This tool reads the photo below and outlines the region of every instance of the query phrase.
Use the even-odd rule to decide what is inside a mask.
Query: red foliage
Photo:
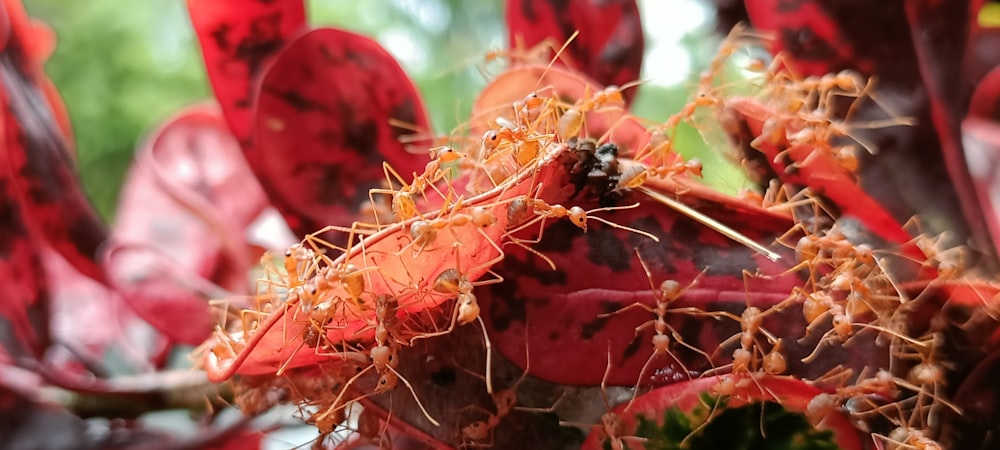
[[[247,146],[251,141],[254,97],[256,79],[271,58],[276,55],[288,39],[302,30],[306,24],[303,0],[188,0],[188,8],[194,29],[200,43],[207,73],[217,100],[237,140]]]
[[[578,30],[580,34],[571,42],[566,51],[569,66],[591,77],[602,86],[616,85],[620,86],[639,79],[643,56],[644,38],[636,0],[598,1],[594,0],[554,1],[511,0],[505,3],[510,49],[527,49],[546,41],[557,50]],[[635,90],[624,92],[629,101],[635,96]]]
[[[412,129],[429,131],[430,127],[423,103],[416,89],[395,59],[370,38],[336,29],[319,29],[308,32],[289,43],[262,77],[254,118],[254,150],[250,160],[255,172],[296,235],[301,236],[331,224],[347,225],[354,219],[372,222],[372,217],[359,214],[359,207],[369,202],[368,190],[381,187],[386,178],[381,164],[386,161],[405,177],[422,169],[425,163],[407,151],[399,139],[413,132],[390,121],[396,121]],[[391,183],[398,186],[400,181],[392,178]]]

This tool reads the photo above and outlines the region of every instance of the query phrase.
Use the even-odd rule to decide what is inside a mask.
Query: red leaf
[[[995,425],[1000,419],[1000,391],[996,387],[995,381],[1000,377],[1000,350],[994,350],[991,354],[987,355],[971,372],[954,395],[954,403],[963,410],[962,416],[947,414],[940,442],[948,448],[981,449],[997,448],[1000,444],[1000,438],[995,432]]]
[[[916,80],[919,76],[912,71],[916,60],[907,29],[906,20],[900,2],[874,2],[863,6],[865,14],[859,14],[859,4],[832,0],[759,0],[745,2],[753,27],[777,34],[771,45],[772,54],[787,51],[794,61],[794,68],[798,74],[819,76],[852,68],[868,75],[877,73],[895,83],[901,80]]]
[[[49,315],[45,273],[42,268],[37,237],[29,228],[23,208],[17,200],[19,196],[10,166],[0,163],[0,285],[3,289],[0,299],[0,327],[9,331],[0,337],[0,349],[18,357],[29,356],[40,358],[49,344]]]
[[[366,276],[365,298],[344,303],[351,296],[339,282],[328,287],[321,298],[307,302],[295,296],[266,307],[260,304],[274,299],[260,298],[246,306],[263,312],[259,319],[247,313],[245,323],[234,331],[220,332],[205,344],[204,366],[211,380],[222,381],[237,373],[244,375],[270,374],[319,362],[361,358],[367,361],[367,355],[323,352],[305,345],[302,335],[316,323],[310,315],[311,305],[327,300],[337,306],[336,325],[326,328],[328,342],[363,341],[374,338],[370,322],[374,316],[373,308],[365,306],[380,294],[388,294],[406,301],[399,308],[409,315],[437,307],[454,296],[432,289],[437,277],[446,270],[458,267],[471,282],[485,275],[500,256],[497,246],[506,231],[509,220],[507,212],[511,199],[529,194],[538,182],[550,186],[565,186],[567,174],[565,146],[557,146],[539,160],[537,169],[527,169],[494,189],[463,201],[459,210],[429,214],[394,224],[366,238],[345,255],[328,254],[334,268],[349,263],[369,272],[377,268],[377,273]],[[485,227],[453,226],[439,233],[442,237],[423,244],[416,243],[409,229],[416,220],[434,220],[459,212],[463,213],[481,205],[496,222]]]
[[[995,122],[1000,122],[1000,66],[997,66],[981,79],[975,89],[971,100],[968,114],[991,120]]]
[[[217,99],[222,108],[224,116],[238,141],[247,145],[251,136],[254,80],[264,67],[266,62],[280,50],[288,38],[295,34],[306,25],[304,0],[187,0],[193,26],[200,42],[207,72]]]
[[[69,122],[68,114],[57,90],[45,74],[43,65],[55,49],[56,41],[55,33],[45,24],[29,18],[20,0],[5,0],[0,7],[0,41],[0,49],[9,50],[15,54],[23,74],[44,92],[45,97],[66,141],[70,151],[72,151],[72,129]]]
[[[739,375],[724,375],[722,376],[703,378],[660,388],[638,397],[627,413],[622,406],[615,409],[624,422],[624,436],[635,433],[638,415],[643,415],[652,419],[662,426],[665,411],[674,407],[689,413],[700,407],[705,407],[702,395],[713,393],[713,389],[726,377],[733,377],[738,380],[747,378]],[[732,408],[763,401],[777,401],[789,412],[804,413],[810,401],[823,392],[818,389],[798,379],[763,375],[753,375],[753,382],[739,383],[735,393],[729,397],[727,407]],[[844,412],[838,410],[830,413],[822,421],[824,428],[833,431],[837,445],[842,449],[864,449],[858,430],[854,428],[848,415]],[[600,443],[604,436],[602,431],[595,431],[590,434],[581,448],[586,449],[600,449]],[[733,433],[740,433],[740,430],[727,430]]]
[[[14,175],[10,188],[18,195],[26,213],[52,246],[82,273],[97,280],[103,280],[103,273],[94,261],[98,248],[107,236],[105,226],[89,202],[79,182],[70,153],[62,132],[58,127],[44,93],[36,82],[44,76],[41,72],[33,72],[32,67],[19,65],[26,62],[15,32],[11,37],[10,44],[0,60],[0,76],[3,82],[2,101],[5,144],[0,152],[0,161],[10,166]]]
[[[746,3],[754,27],[778,34],[771,47],[774,53],[785,51],[791,67],[800,75],[822,75],[848,69],[877,78],[877,94],[900,114],[916,118],[917,125],[906,129],[872,130],[863,136],[870,142],[878,143],[879,156],[863,158],[860,176],[865,190],[902,222],[915,215],[940,217],[946,224],[930,231],[937,233],[947,230],[955,234],[955,242],[972,242],[972,247],[993,253],[988,231],[975,200],[975,193],[967,173],[959,139],[958,128],[968,96],[960,70],[973,9],[980,1],[937,1],[873,2],[864,6],[865,14],[858,14],[857,3],[830,0],[764,0]],[[874,103],[868,103],[854,115],[883,114]],[[911,174],[907,178],[887,176],[899,172]],[[912,93],[926,91],[927,102]]]
[[[638,8],[634,0],[598,1],[594,0],[552,1],[508,0],[506,10],[510,48],[517,50],[533,47],[547,39],[554,42],[556,48],[567,41],[574,32],[580,32],[566,50],[573,67],[595,79],[602,85],[622,85],[639,79],[644,47],[643,33]],[[635,96],[635,89],[624,92],[628,100]]]
[[[396,61],[379,45],[369,38],[341,30],[317,29],[304,34],[286,47],[263,76],[255,121],[256,140],[255,155],[251,162],[259,178],[295,233],[300,236],[330,224],[346,225],[358,216],[358,207],[369,201],[368,189],[381,187],[385,179],[381,162],[386,161],[403,176],[422,170],[425,163],[407,152],[399,139],[411,132],[389,123],[394,120],[425,130],[430,129],[424,106],[416,89]],[[371,217],[360,217],[364,221],[372,222]],[[399,181],[391,180],[398,187]]]
[[[972,30],[966,50],[964,64],[964,82],[976,87],[988,73],[1000,66],[1000,53],[995,50],[1000,47],[1000,26],[985,27],[975,26]]]
[[[59,380],[47,379],[51,384],[66,381],[84,386],[91,385],[95,376],[104,377],[110,374],[101,371],[108,354],[120,355],[119,363],[125,363],[134,372],[145,372],[159,365],[158,356],[165,339],[125,306],[120,295],[107,286],[81,274],[54,251],[47,249],[43,252],[44,269],[51,287],[50,318],[52,338],[70,351],[50,351],[45,360],[47,371],[59,373]],[[60,387],[73,389],[72,385]],[[98,370],[96,374],[89,369]]]
[[[616,223],[652,233],[660,239],[659,243],[639,235],[594,224],[585,234],[566,221],[550,223],[540,244],[532,246],[557,264],[554,272],[537,257],[519,248],[510,248],[496,270],[506,281],[478,291],[494,346],[507,358],[524,367],[524,326],[528,326],[528,345],[560,358],[539,358],[532,361],[531,374],[558,384],[600,385],[606,365],[605,355],[610,342],[614,363],[607,380],[610,385],[634,385],[641,369],[652,353],[651,328],[636,336],[635,329],[656,316],[639,309],[604,318],[597,317],[635,303],[654,304],[649,282],[633,251],[636,247],[650,268],[655,286],[668,278],[688,286],[703,270],[708,272],[678,300],[678,307],[693,306],[703,310],[724,310],[739,315],[749,303],[763,308],[783,301],[802,281],[795,275],[782,275],[794,261],[793,256],[776,244],[773,249],[785,254],[782,260],[775,264],[716,232],[671,209],[636,196],[622,200],[622,205],[641,200],[641,208],[597,214]],[[756,242],[768,244],[791,227],[791,223],[760,212],[724,209],[722,205],[701,201],[698,210],[733,226]],[[723,341],[739,331],[736,321],[696,318],[678,313],[671,322],[689,343],[710,353]],[[688,378],[669,356],[655,360],[644,374],[643,383],[663,384]],[[770,326],[779,335],[802,336],[803,318],[792,309]],[[676,353],[695,377],[710,366],[705,357],[675,345]],[[756,279],[745,286],[742,271],[757,272],[774,279]],[[788,351],[807,355],[811,347]],[[721,353],[724,360],[731,350]]]
[[[786,144],[783,135],[778,143],[762,139],[759,147],[772,170],[785,183],[801,186],[809,186],[817,194],[829,199],[841,209],[842,213],[856,218],[872,232],[888,242],[899,244],[909,241],[910,237],[895,218],[858,186],[852,174],[838,165],[827,152],[803,145],[786,149],[781,144]],[[760,136],[765,118],[782,117],[777,113],[751,99],[729,99],[729,106],[746,120],[754,136]],[[793,133],[795,129],[789,128],[788,133]],[[794,162],[795,170],[789,170]]]
[[[979,205],[983,213],[983,217],[993,238],[992,242],[996,252],[1000,253],[1000,210],[996,209],[1000,202],[1000,156],[1000,122],[987,120],[974,116],[966,119],[962,124],[963,144],[965,151],[970,179],[973,183]],[[1000,70],[995,73],[1000,74]]]
[[[962,145],[961,122],[967,111],[970,92],[965,87],[961,70],[970,24],[975,23],[978,9],[972,11],[970,0],[942,2],[925,0],[906,0],[905,9],[924,87],[929,97],[929,105],[932,121],[937,132],[945,164],[972,235],[972,245],[979,250],[991,255],[991,262],[995,264],[997,256],[996,247],[988,244],[997,242],[998,235],[990,236],[989,224],[983,217],[983,213],[977,200],[976,189],[969,174],[968,165]]]
[[[196,344],[206,338],[211,327],[206,295],[222,293],[205,282],[210,281],[236,293],[246,293],[248,272],[255,261],[246,242],[246,228],[266,205],[266,199],[244,159],[238,143],[230,134],[216,108],[211,106],[195,106],[177,115],[153,135],[139,152],[122,192],[113,234],[114,240],[107,270],[129,304],[137,313],[175,341]]]

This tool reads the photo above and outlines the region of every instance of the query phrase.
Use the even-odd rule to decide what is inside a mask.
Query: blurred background
[[[90,0],[82,3],[59,0],[26,0],[29,14],[49,24],[58,35],[57,49],[45,68],[63,96],[70,114],[78,147],[79,163],[85,188],[101,215],[112,220],[120,187],[134,151],[144,135],[183,106],[212,96],[183,1],[175,0]],[[311,0],[306,3],[313,26],[334,26],[374,37],[396,57],[420,89],[437,133],[447,133],[466,117],[476,94],[501,67],[483,62],[487,51],[506,47],[507,39],[502,0],[468,2],[459,0],[373,0],[362,2],[339,0]],[[646,37],[643,83],[633,111],[642,118],[661,122],[683,106],[697,76],[713,56],[720,38],[713,37],[714,7],[706,0],[639,1]],[[684,155],[705,159],[707,183],[731,192],[741,187],[733,167],[719,164],[717,155],[706,150],[694,129],[684,129],[677,140]]]

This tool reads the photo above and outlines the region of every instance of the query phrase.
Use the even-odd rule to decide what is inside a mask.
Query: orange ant
[[[706,271],[702,271],[689,285],[683,287],[675,280],[664,280],[657,289],[654,284],[650,270],[637,248],[635,253],[645,273],[655,300],[656,306],[650,306],[640,302],[636,302],[610,313],[600,314],[599,318],[609,317],[634,308],[640,308],[656,315],[656,318],[648,321],[635,328],[636,336],[652,326],[655,333],[652,340],[654,350],[641,369],[639,373],[633,396],[624,410],[629,409],[633,403],[644,375],[656,357],[665,354],[671,357],[681,368],[687,376],[691,378],[690,372],[679,358],[671,352],[670,347],[672,340],[702,355],[711,363],[711,357],[703,351],[685,342],[679,333],[666,321],[668,313],[678,313],[705,316],[721,317],[721,313],[714,313],[706,312],[694,307],[672,308],[671,304],[679,300],[684,293],[698,282]]]
[[[469,225],[474,225],[477,231],[486,239],[492,241],[492,239],[482,230],[496,223],[496,219],[485,205],[471,208],[467,213],[458,211],[462,209],[462,197],[453,205],[451,213],[446,216],[442,214],[434,219],[419,219],[412,222],[409,227],[410,235],[412,239],[410,243],[400,249],[397,253],[401,253],[411,246],[417,246],[414,255],[418,255],[429,245],[436,241],[438,231],[447,228],[452,230],[456,243],[459,239],[453,228]]]
[[[503,282],[503,278],[491,271],[497,278],[489,280],[473,282],[468,277],[461,269],[461,256],[459,250],[462,244],[453,243],[456,260],[455,268],[447,269],[441,272],[435,279],[433,286],[434,291],[456,296],[456,305],[449,327],[445,330],[432,333],[427,333],[414,337],[413,340],[438,336],[450,333],[456,325],[460,326],[479,320],[488,349],[491,349],[490,341],[480,314],[480,307],[473,291],[476,286],[495,284]],[[484,268],[488,268],[503,260],[504,255],[501,248],[491,239],[486,239],[498,253],[497,257],[470,271],[477,272]],[[492,384],[488,381],[488,388],[492,389]]]
[[[482,410],[487,414],[486,420],[477,420],[461,428],[463,447],[488,447],[492,446],[493,431],[510,412],[514,410],[517,403],[517,390],[520,385],[528,376],[531,362],[527,338],[528,328],[525,324],[525,335],[526,343],[525,347],[526,365],[521,375],[511,387],[494,392],[489,376],[481,377],[487,383],[487,391],[493,401],[496,411],[492,413],[474,405],[469,407]],[[549,413],[554,407],[544,409]],[[487,366],[487,376],[490,369],[488,361]],[[489,439],[488,445],[483,443]],[[480,377],[477,373],[473,375]]]
[[[518,240],[523,243],[536,243],[541,242],[545,229],[545,222],[550,219],[569,218],[572,224],[586,232],[588,219],[596,220],[612,227],[635,233],[649,238],[656,242],[660,242],[657,237],[644,231],[621,225],[593,215],[597,212],[632,209],[638,207],[639,203],[626,206],[606,207],[598,208],[587,211],[578,206],[567,208],[561,205],[550,205],[543,200],[527,195],[513,199],[508,206],[508,219],[514,219],[518,221],[508,221],[512,226],[533,213],[534,217],[526,222],[507,231],[507,235],[512,235],[524,229],[540,223],[539,235],[536,239],[529,241]]]
[[[620,86],[611,85],[593,94],[589,85],[585,86],[584,97],[573,106],[565,110],[559,118],[556,125],[556,135],[561,141],[566,142],[571,138],[579,136],[585,121],[585,116],[588,112],[606,109],[624,109],[625,103],[622,91],[642,83],[637,81]]]
[[[679,175],[688,174],[701,177],[703,168],[701,161],[696,158],[692,158],[685,160],[678,158],[676,162],[668,166],[648,167],[643,164],[635,162],[628,165],[622,170],[617,184],[616,189],[620,190],[625,189],[634,189],[643,185],[649,176],[672,178]]]
[[[398,336],[400,323],[396,314],[398,305],[394,296],[380,295],[376,300],[376,346],[371,348],[370,353],[371,365],[360,371],[352,377],[341,387],[341,391],[325,414],[333,414],[338,408],[340,401],[353,383],[370,369],[374,368],[379,377],[373,393],[378,394],[392,390],[401,381],[409,389],[421,411],[431,424],[435,426],[441,426],[426,410],[409,381],[397,371],[399,360],[397,356],[401,340]]]
[[[606,438],[609,442],[610,446],[613,450],[626,450],[630,447],[625,442],[630,441],[634,443],[641,444],[647,442],[646,438],[625,435],[625,424],[622,418],[619,414],[612,411],[611,404],[607,392],[607,379],[610,373],[612,365],[611,348],[611,342],[608,340],[607,361],[606,367],[601,384],[601,394],[605,405],[606,411],[600,418],[600,423],[595,425],[591,424],[581,424],[564,421],[560,421],[560,426],[580,426],[588,428],[599,428],[605,437],[601,440],[602,444]]]

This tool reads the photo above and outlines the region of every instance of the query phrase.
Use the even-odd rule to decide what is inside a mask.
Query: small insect
[[[525,329],[525,347],[526,365],[521,375],[510,388],[494,391],[490,375],[490,359],[488,353],[487,364],[487,375],[482,377],[487,386],[487,391],[495,405],[495,412],[486,411],[476,405],[469,407],[482,410],[487,414],[486,419],[473,422],[461,428],[463,447],[491,447],[495,429],[508,414],[514,410],[518,401],[517,394],[517,389],[526,378],[530,370],[531,361],[529,349],[527,343],[527,323]],[[489,344],[486,352],[491,352]]]
[[[657,288],[654,284],[650,270],[637,248],[635,253],[646,275],[656,306],[652,306],[639,302],[631,304],[611,313],[601,314],[599,318],[609,317],[634,308],[642,309],[656,315],[655,319],[650,320],[636,327],[635,332],[636,337],[645,330],[651,327],[655,330],[652,341],[654,351],[641,368],[637,380],[633,397],[625,408],[626,412],[634,402],[645,373],[649,368],[651,363],[660,355],[668,355],[680,366],[686,376],[691,379],[690,372],[685,365],[670,349],[671,343],[675,342],[705,357],[711,365],[712,359],[707,353],[685,342],[680,333],[667,322],[668,313],[679,314],[688,314],[698,316],[724,317],[724,313],[718,313],[706,312],[694,307],[679,308],[672,306],[687,290],[696,285],[705,272],[701,272],[686,287],[674,280],[664,280]]]
[[[550,219],[569,218],[572,224],[586,232],[588,227],[588,220],[596,220],[612,227],[635,233],[649,238],[656,242],[660,242],[657,237],[644,231],[621,225],[593,215],[597,212],[631,209],[638,207],[639,203],[626,206],[604,207],[586,211],[578,206],[567,208],[561,205],[550,205],[543,200],[525,195],[510,202],[508,206],[508,218],[520,219],[534,215],[532,219],[520,225],[515,225],[519,222],[507,222],[514,228],[507,230],[507,235],[512,235],[533,225],[540,224],[539,236],[534,240],[521,242],[526,243],[537,243],[542,240],[545,229],[545,222]]]
[[[396,315],[397,304],[394,297],[387,295],[381,295],[377,298],[375,328],[376,345],[370,349],[369,356],[371,363],[344,383],[337,397],[324,414],[334,414],[338,409],[342,409],[340,402],[353,383],[370,370],[374,369],[379,378],[374,389],[374,394],[387,392],[395,388],[398,382],[402,382],[409,390],[421,411],[430,423],[436,426],[440,426],[439,422],[432,417],[423,405],[409,381],[398,372],[397,368],[399,364],[398,352],[402,341],[397,335],[402,332],[401,323]]]
[[[584,425],[564,421],[560,421],[560,426],[582,426],[586,428],[595,428],[600,430],[604,436],[602,440],[602,445],[606,439],[613,450],[627,450],[629,447],[628,443],[641,445],[648,441],[646,438],[635,436],[629,436],[625,434],[625,424],[622,418],[619,414],[612,411],[611,404],[607,392],[607,379],[610,373],[612,365],[611,348],[611,341],[608,342],[607,363],[601,384],[601,393],[605,406],[606,412],[602,415],[598,424],[590,424]]]
[[[585,89],[584,97],[574,105],[566,109],[559,118],[556,127],[556,135],[561,141],[566,142],[575,137],[579,137],[585,123],[585,118],[587,113],[604,109],[624,109],[625,103],[622,91],[635,86],[641,83],[637,81],[620,86],[610,86],[592,93],[589,84]]]

